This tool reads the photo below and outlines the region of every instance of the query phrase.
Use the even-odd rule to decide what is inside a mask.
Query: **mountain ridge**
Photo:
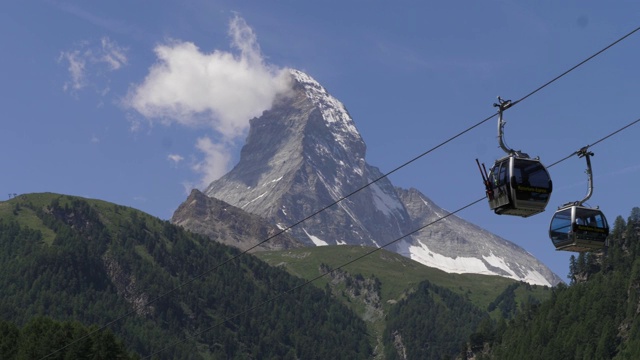
[[[223,201],[205,195],[197,189],[193,189],[186,201],[175,210],[171,220],[173,224],[187,228],[196,233],[203,235],[227,245],[236,247],[243,251],[254,247],[257,251],[289,249],[303,246],[298,240],[286,233],[275,235],[280,231],[276,226],[269,223],[258,216],[244,211]]]
[[[320,289],[309,286],[303,288],[304,282],[249,255],[240,257],[238,249],[190,232],[138,210],[99,200],[50,193],[22,194],[0,204],[0,264],[4,271],[0,272],[0,317],[20,326],[37,316],[46,316],[59,321],[73,320],[88,324],[109,324],[112,331],[124,340],[128,350],[161,359],[255,358],[323,358],[368,359],[372,351],[366,335],[366,325],[352,311]],[[272,299],[267,310],[247,311],[266,299]],[[53,236],[45,239],[42,229],[48,229]],[[296,289],[295,296],[286,292],[291,289]],[[3,349],[0,345],[0,357],[4,358]]]
[[[365,161],[366,146],[346,108],[314,79],[300,71],[292,70],[293,92],[277,99],[272,107],[257,118],[251,119],[249,132],[238,163],[232,170],[209,185],[204,192],[207,196],[219,199],[270,221],[282,229],[307,219],[290,230],[292,235],[308,246],[348,244],[379,247],[402,238],[389,249],[432,266],[455,265],[440,267],[451,272],[470,272],[500,275],[541,285],[555,285],[563,281],[525,250],[453,215],[417,234],[405,235],[448,213],[415,189],[406,190],[395,187],[378,168]]]
[[[330,289],[334,296],[349,306],[368,324],[370,337],[378,339],[378,346],[384,348],[386,354],[392,347],[389,332],[399,331],[404,339],[412,338],[416,339],[423,338],[424,332],[409,328],[399,329],[395,327],[392,314],[406,311],[407,300],[423,288],[424,283],[429,283],[433,286],[449,290],[466,303],[478,309],[482,309],[493,318],[510,318],[520,307],[532,302],[536,303],[549,298],[552,291],[549,287],[530,285],[507,278],[494,275],[464,274],[447,273],[439,269],[426,266],[414,260],[384,249],[347,245],[331,245],[285,250],[257,252],[254,255],[273,266],[281,267],[296,276],[309,280],[316,280],[312,283],[319,288]],[[424,308],[411,313],[414,322],[430,322],[424,316]],[[442,322],[434,322],[431,326],[441,329],[455,320],[450,317]],[[451,337],[446,336],[437,330],[439,340],[451,346]],[[447,310],[430,308],[429,312],[444,311],[439,315],[446,317]],[[510,290],[506,300],[501,295]],[[432,358],[424,355],[413,358]],[[394,356],[387,356],[388,360],[398,358]],[[460,336],[464,332],[457,332],[455,336]],[[451,317],[460,318],[457,313]],[[321,279],[317,277],[326,273]]]
[[[430,282],[435,286],[450,289],[464,309],[470,304],[482,310],[476,317],[501,316],[487,304],[497,302],[504,288],[521,287],[525,294],[510,298],[518,304],[546,299],[551,292],[545,287],[532,287],[503,277],[472,274],[448,274],[386,250],[359,246],[330,246],[262,251],[242,256],[237,248],[225,245],[220,238],[201,236],[135,209],[100,200],[50,193],[24,194],[7,201],[0,201],[0,264],[5,271],[0,273],[0,316],[16,324],[25,324],[39,314],[61,321],[72,320],[88,324],[102,324],[121,317],[110,329],[123,339],[128,350],[144,355],[155,353],[159,359],[187,359],[248,357],[299,358],[382,358],[393,346],[386,332],[388,321],[385,315]],[[432,314],[445,324],[458,313],[436,311]],[[407,328],[398,329],[406,341],[423,336]],[[231,206],[218,201],[218,210],[236,212]],[[433,336],[433,341],[452,343],[443,334]],[[219,217],[219,222],[238,224],[238,219]],[[464,333],[455,333],[463,342],[472,326]],[[362,260],[344,267],[354,257]],[[238,216],[255,217],[238,210]],[[372,256],[361,257],[369,251],[376,251]],[[256,234],[246,239],[251,245]],[[299,277],[285,276],[285,270]]]

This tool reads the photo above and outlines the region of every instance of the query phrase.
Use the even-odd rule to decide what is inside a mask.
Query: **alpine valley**
[[[217,232],[214,214],[220,213],[220,200],[234,207],[256,215],[282,229],[290,228],[282,239],[275,238],[260,246],[264,249],[288,248],[301,246],[346,245],[382,247],[434,268],[450,273],[470,273],[500,276],[537,285],[552,286],[562,282],[556,274],[522,248],[456,216],[449,214],[416,189],[402,189],[394,186],[384,174],[365,160],[366,146],[345,106],[310,76],[298,70],[290,70],[292,91],[279,97],[270,110],[251,120],[249,133],[238,163],[231,171],[208,186],[203,194],[195,190],[173,215],[172,222],[204,235]],[[235,240],[228,240],[232,246]]]
[[[0,323],[0,359],[141,359],[406,359],[636,359],[640,353],[640,208],[634,208],[626,222],[619,215],[614,222],[608,252],[580,254],[570,260],[571,285],[562,283],[551,289],[499,276],[447,273],[384,249],[353,245],[305,247],[286,237],[254,254],[242,254],[236,247],[256,246],[275,229],[271,224],[232,206],[194,191],[189,200],[207,206],[194,208],[219,225],[204,237],[134,209],[103,201],[50,193],[22,194],[0,202]]]
[[[242,359],[420,359],[465,358],[470,353],[485,353],[490,345],[498,346],[508,322],[553,297],[560,279],[523,249],[443,210],[417,190],[396,188],[379,170],[365,162],[366,147],[345,107],[307,74],[291,70],[292,91],[282,96],[261,117],[252,119],[248,137],[237,166],[202,192],[194,189],[168,222],[128,207],[104,201],[50,193],[20,194],[0,203],[0,352],[0,359],[74,358]]]
[[[136,359],[143,358],[168,359],[440,359],[464,354],[468,340],[478,328],[483,332],[473,337],[482,344],[493,324],[491,318],[511,319],[521,307],[532,306],[550,298],[552,291],[547,287],[526,284],[502,277],[472,274],[449,274],[383,249],[367,257],[370,247],[357,246],[302,247],[287,239],[253,255],[241,253],[237,248],[257,244],[274,226],[221,201],[207,201],[192,193],[192,200],[218,209],[207,216],[219,226],[205,237],[131,208],[99,200],[49,193],[22,194],[0,203],[0,328],[0,359]],[[355,257],[361,259],[346,268],[341,266]]]

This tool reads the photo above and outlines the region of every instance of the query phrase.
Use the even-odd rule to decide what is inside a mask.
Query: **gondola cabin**
[[[609,229],[607,221],[604,215],[599,209],[586,207],[579,205],[566,205],[558,210],[554,215],[550,224],[549,236],[557,250],[581,252],[598,250],[606,247],[606,240],[609,233]]]
[[[549,201],[552,190],[552,182],[549,174],[545,167],[536,159],[526,158],[510,155],[496,161],[489,173],[488,179],[489,195],[489,206],[496,214],[528,217],[544,211]]]

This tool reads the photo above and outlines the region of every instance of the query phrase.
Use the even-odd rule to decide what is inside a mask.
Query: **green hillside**
[[[338,246],[327,246],[279,251],[260,252],[253,254],[273,266],[284,267],[288,272],[305,279],[311,279],[321,275],[320,266],[324,263],[333,269],[358,258],[358,260],[341,269],[352,274],[360,274],[364,276],[375,276],[383,285],[381,289],[381,300],[387,306],[401,299],[416,288],[420,282],[427,280],[436,285],[445,287],[471,300],[473,304],[481,308],[485,309],[509,286],[517,282],[503,277],[472,274],[457,274],[447,273],[438,269],[429,267],[393,252],[382,249],[375,251],[371,255],[363,256],[377,249],[366,247],[342,245]],[[525,294],[525,290],[518,292],[518,300],[523,299],[530,294],[540,301],[546,298],[551,294],[545,286],[524,286],[531,290]],[[324,288],[332,276],[326,276],[314,282],[317,287]]]
[[[626,222],[621,216],[616,219],[609,237],[609,249],[603,252],[577,254],[571,258],[570,275],[574,279],[570,285],[555,288],[550,299],[538,305],[528,308],[509,322],[506,328],[489,330],[483,335],[483,339],[490,339],[491,350],[479,353],[479,358],[506,359],[640,359],[640,208],[634,208]]]
[[[21,328],[12,323],[0,320],[0,358],[5,360],[14,359],[83,359],[106,360],[119,359],[124,360],[140,358],[138,356],[128,354],[120,339],[116,339],[112,332],[107,331],[98,332],[96,326],[88,328],[77,322],[69,321],[59,322],[43,317],[35,317]]]
[[[45,315],[57,321],[75,321],[94,328],[112,322],[109,327],[129,351],[164,359],[246,358],[351,359],[441,358],[455,356],[470,338],[481,343],[521,309],[529,309],[552,296],[549,288],[525,284],[501,277],[469,274],[449,274],[382,249],[369,254],[374,249],[350,246],[331,246],[258,253],[228,261],[239,254],[238,250],[191,233],[135,209],[97,200],[48,193],[23,195],[0,203],[0,265],[5,270],[0,275],[0,320],[22,327]],[[308,286],[304,282],[325,274]]]
[[[329,294],[312,286],[305,286],[291,293],[286,293],[304,282],[251,256],[242,256],[230,262],[239,251],[193,234],[136,210],[102,201],[54,194],[21,195],[0,204],[0,302],[0,320],[22,327],[39,317],[46,316],[57,321],[76,321],[86,326],[100,326],[111,322],[109,329],[122,340],[128,351],[161,359],[251,358],[278,359],[368,359],[372,352],[364,322]]]
[[[411,331],[416,329],[388,329],[389,323],[396,327],[407,322],[399,319],[412,318],[424,323],[435,320],[435,316],[429,319],[424,312],[434,303],[443,304],[444,298],[448,299],[437,315],[440,323],[453,323],[461,316],[460,311],[475,314],[466,331],[456,331],[460,337],[453,344],[446,331],[439,331],[433,341],[444,341],[448,343],[443,349],[456,352],[475,329],[475,325],[490,315],[493,321],[512,318],[517,310],[530,303],[539,303],[551,295],[550,288],[520,283],[503,277],[472,274],[452,274],[428,267],[398,254],[381,249],[374,252],[372,248],[353,246],[325,246],[319,247],[279,251],[260,252],[255,255],[273,266],[282,267],[294,275],[310,280],[327,273],[312,283],[319,288],[327,288],[338,298],[347,304],[367,322],[370,332],[375,335],[379,358],[392,358],[389,348],[394,341],[389,338],[394,331]],[[425,334],[419,332],[405,335],[405,352],[421,356],[426,354],[411,349],[411,346],[419,346],[419,338]],[[443,353],[435,349],[426,358],[436,358]],[[337,268],[354,260],[358,260],[344,267]]]

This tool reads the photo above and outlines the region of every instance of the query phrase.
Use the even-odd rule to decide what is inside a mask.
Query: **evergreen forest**
[[[453,358],[460,350],[481,321],[489,316],[487,312],[480,309],[459,295],[445,288],[433,285],[428,281],[421,282],[415,292],[392,308],[388,316],[385,338],[385,354],[387,359],[440,359]]]
[[[606,250],[572,255],[569,266],[570,285],[560,285],[552,289],[552,294],[549,300],[537,304],[531,303],[521,309],[518,314],[505,325],[484,326],[473,335],[482,339],[475,354],[480,359],[640,359],[640,208],[635,207],[626,221],[621,215],[615,219],[608,239],[609,245]]]
[[[128,354],[121,340],[116,338],[111,331],[98,331],[96,325],[88,328],[76,321],[58,322],[46,317],[35,317],[21,328],[12,323],[0,320],[0,359],[83,359],[106,360],[118,359],[127,360],[139,359],[138,355]]]
[[[124,348],[128,353],[160,359],[252,359],[369,359],[372,352],[364,322],[347,307],[322,290],[312,286],[300,287],[304,282],[251,256],[236,257],[238,250],[185,231],[180,228],[131,208],[100,201],[53,194],[20,195],[0,205],[0,315],[5,333],[16,334],[16,329],[26,329],[23,341],[30,341],[34,319],[45,317],[56,322],[73,321],[93,329],[107,325],[106,329],[123,342]],[[17,349],[2,347],[1,359],[27,359],[20,344]],[[82,327],[68,324],[56,325],[46,322],[47,327],[58,326],[73,334],[84,331]],[[73,347],[89,346],[83,342],[72,343]],[[95,358],[67,356],[63,358]],[[55,342],[65,345],[66,339]]]
[[[536,359],[640,359],[640,208],[634,208],[626,220],[620,216],[613,222],[606,251],[575,254],[569,264],[569,282],[550,289],[497,277],[468,274],[447,274],[386,251],[363,258],[368,249],[346,246],[296,249],[239,256],[239,250],[198,235],[131,208],[97,200],[48,193],[21,195],[0,203],[0,341],[0,359],[141,359]],[[341,264],[363,257],[344,270]],[[326,275],[308,287],[306,281]]]

